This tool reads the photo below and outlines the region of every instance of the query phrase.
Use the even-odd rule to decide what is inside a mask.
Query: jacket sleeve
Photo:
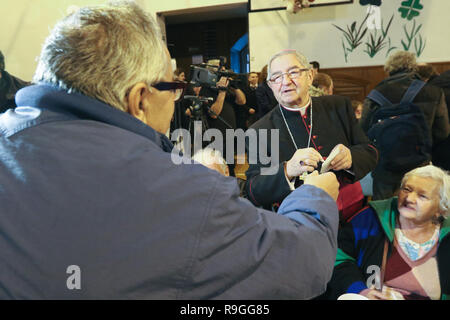
[[[439,103],[437,107],[432,129],[433,144],[437,143],[447,138],[449,134],[450,130],[449,117],[447,107],[448,109],[445,99],[445,95],[441,89],[441,95]]]
[[[186,294],[191,298],[205,297],[215,299],[309,299],[324,292],[331,275],[336,255],[337,243],[338,213],[336,203],[324,191],[312,186],[303,186],[291,193],[285,200],[279,209],[279,214],[257,208],[245,199],[239,198],[237,186],[230,194],[231,185],[221,183],[216,185],[209,212],[201,232],[198,248],[195,254],[190,279],[194,285],[186,288]],[[196,286],[199,282],[204,286]]]
[[[362,115],[360,121],[360,125],[363,130],[363,132],[367,135],[368,132],[370,128],[370,124],[371,124],[373,120],[373,116],[375,112],[376,111],[377,111],[379,107],[375,102],[368,98],[366,98],[363,103],[363,110]]]
[[[270,207],[273,203],[280,202],[291,192],[291,190],[284,171],[284,162],[279,163],[278,152],[275,159],[272,158],[272,142],[271,130],[267,130],[268,138],[264,152],[272,161],[266,164],[262,164],[260,148],[260,136],[258,136],[258,130],[256,130],[256,134],[252,143],[250,137],[246,137],[245,147],[249,166],[246,172],[246,184],[245,188],[248,199],[256,206]],[[274,161],[277,163],[272,163]]]
[[[259,164],[250,164],[248,169],[246,172],[246,184],[245,188],[248,199],[256,206],[270,207],[274,203],[283,201],[283,200],[291,191],[284,172],[284,163],[280,163],[274,174],[269,174],[265,175],[261,174],[261,169],[263,166]]]
[[[352,159],[352,165],[351,169],[355,175],[354,181],[357,181],[361,179],[374,169],[378,160],[378,150],[370,142],[354,115],[353,109],[349,99],[345,99],[345,119],[342,119],[344,128],[348,128],[347,136],[350,143],[350,148]]]
[[[327,298],[335,300],[341,295],[345,293],[360,293],[362,290],[367,289],[364,279],[364,277],[357,264],[358,254],[355,244],[355,239],[352,223],[346,223],[340,227],[338,234],[338,247],[336,259],[331,280],[328,285],[327,292]]]

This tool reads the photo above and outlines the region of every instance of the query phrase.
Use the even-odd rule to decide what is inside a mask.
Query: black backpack
[[[393,104],[377,90],[372,90],[367,97],[379,105],[375,110],[371,120],[367,134],[369,138],[376,146],[380,153],[379,160],[379,165],[386,170],[394,172],[406,172],[430,161],[432,142],[429,128],[425,120],[422,110],[412,102],[418,93],[426,83],[418,80],[414,80],[398,104]]]

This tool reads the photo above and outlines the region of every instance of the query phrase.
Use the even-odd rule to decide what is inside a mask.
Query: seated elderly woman
[[[338,236],[338,253],[332,278],[328,285],[327,298],[335,299],[346,293],[356,293],[373,300],[418,299],[450,299],[450,220],[446,219],[450,214],[450,173],[431,165],[411,170],[403,177],[399,196],[384,200],[370,202],[369,207],[361,211],[340,228]]]

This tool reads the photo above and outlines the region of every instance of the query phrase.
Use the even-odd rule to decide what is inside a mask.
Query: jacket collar
[[[16,103],[19,108],[15,110],[10,110],[5,114],[0,117],[0,131],[14,133],[23,129],[50,120],[42,116],[44,110],[52,111],[54,120],[72,119],[89,120],[97,121],[121,128],[144,137],[158,144],[164,151],[169,152],[173,149],[173,145],[167,137],[159,133],[139,120],[124,112],[110,106],[100,101],[78,93],[71,92],[71,93],[48,84],[39,84],[23,88],[16,93]]]
[[[373,201],[369,203],[369,204],[376,212],[383,229],[390,242],[393,242],[396,223],[396,218],[399,214],[398,209],[398,197],[394,197],[389,199],[383,200]],[[445,219],[441,227],[439,241],[441,242],[450,232],[450,218]]]

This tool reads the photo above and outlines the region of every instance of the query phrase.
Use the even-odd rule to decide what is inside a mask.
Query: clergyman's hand
[[[332,153],[334,149],[339,148],[339,152],[336,156],[331,162],[330,167],[332,170],[337,171],[345,169],[350,169],[352,165],[352,158],[351,154],[350,149],[345,146],[342,144],[337,144],[333,149],[330,154]]]
[[[300,175],[304,172],[312,172],[317,167],[317,163],[323,159],[319,152],[312,148],[305,148],[303,149],[298,149],[287,163],[286,162],[285,172],[288,179],[289,180]]]

